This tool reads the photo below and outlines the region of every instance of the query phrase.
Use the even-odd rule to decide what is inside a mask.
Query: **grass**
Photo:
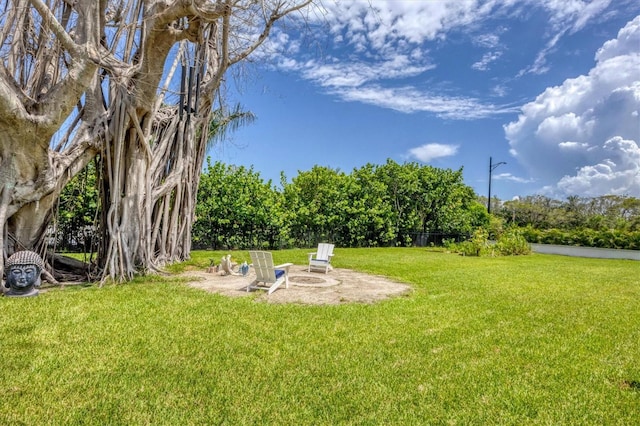
[[[637,424],[640,413],[640,265],[633,261],[572,258],[537,254],[523,257],[471,258],[425,249],[335,249],[334,265],[387,276],[413,285],[412,294],[372,305],[313,306],[261,304],[250,298],[229,298],[190,288],[177,279],[146,277],[125,285],[52,289],[36,298],[0,298],[0,355],[4,363],[0,372],[0,424],[190,425],[217,424],[335,425],[512,424]],[[210,258],[218,260],[225,252],[195,252],[191,261],[171,267],[174,272],[208,266]],[[274,251],[275,262],[305,263],[307,250]],[[233,252],[234,260],[248,260],[248,252]]]

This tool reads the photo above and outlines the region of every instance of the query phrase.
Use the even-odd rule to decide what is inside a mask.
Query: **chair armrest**
[[[291,263],[284,263],[286,264],[276,265],[275,264],[274,269],[284,269],[289,270],[287,269],[295,264]]]
[[[313,257],[313,256],[317,254],[317,252],[312,252],[314,253],[308,253],[308,257],[310,261]]]

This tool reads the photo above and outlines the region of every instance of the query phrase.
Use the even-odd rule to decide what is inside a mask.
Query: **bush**
[[[627,249],[636,250],[640,249],[640,232],[636,231],[612,230],[598,230],[587,228],[572,230],[549,229],[543,230],[535,229],[530,226],[518,230],[519,234],[530,243],[535,243],[565,245],[571,245],[587,247],[608,248]]]
[[[452,240],[448,240],[444,241],[445,247],[451,251],[466,256],[500,255],[504,256],[525,255],[531,253],[531,248],[529,244],[522,234],[522,231],[516,228],[508,230],[501,235],[495,245],[490,244],[488,238],[489,233],[485,229],[479,228],[474,233],[472,239],[457,244]]]
[[[525,255],[531,253],[531,247],[520,231],[516,229],[512,229],[503,234],[495,245],[495,250],[501,255]]]
[[[454,252],[459,253],[465,256],[480,256],[486,253],[489,245],[488,240],[488,232],[482,228],[478,228],[474,233],[471,239],[457,244],[453,243],[452,240],[447,241],[445,245],[448,249]]]

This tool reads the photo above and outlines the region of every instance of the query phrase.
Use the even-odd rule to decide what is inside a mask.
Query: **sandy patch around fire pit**
[[[408,294],[412,289],[409,285],[392,281],[384,277],[366,274],[343,268],[335,268],[327,274],[320,272],[308,272],[306,266],[294,265],[289,269],[289,289],[285,288],[284,284],[271,294],[267,296],[266,291],[258,290],[247,292],[247,287],[255,278],[255,274],[252,268],[247,276],[221,276],[216,273],[210,273],[203,271],[191,271],[185,272],[181,275],[189,278],[188,285],[197,288],[231,297],[241,297],[256,296],[256,300],[272,303],[329,304],[360,303],[373,303],[387,298],[400,296]]]

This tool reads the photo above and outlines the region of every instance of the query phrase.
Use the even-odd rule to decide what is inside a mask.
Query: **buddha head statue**
[[[5,287],[9,288],[8,292],[4,295],[13,297],[35,296],[39,293],[38,289],[41,283],[40,273],[44,268],[44,264],[41,257],[37,253],[30,251],[20,251],[15,253],[7,259],[5,266]]]

